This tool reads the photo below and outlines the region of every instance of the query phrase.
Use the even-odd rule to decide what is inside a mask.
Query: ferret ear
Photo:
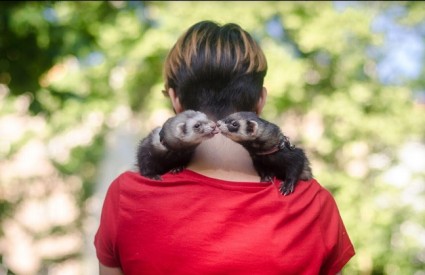
[[[176,132],[177,136],[182,137],[185,135],[186,131],[186,126],[184,122],[180,122],[182,123],[178,123],[176,127]]]
[[[248,120],[247,123],[247,133],[252,136],[256,135],[256,134],[258,130],[258,123],[256,121],[252,120]]]

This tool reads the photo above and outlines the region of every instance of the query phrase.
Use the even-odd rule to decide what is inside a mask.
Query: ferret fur
[[[137,165],[140,175],[157,180],[162,180],[161,175],[168,172],[178,173],[187,166],[196,148],[202,141],[210,138],[219,132],[215,123],[207,118],[205,114],[199,111],[187,110],[167,120],[162,127],[158,127],[151,131],[149,135],[140,141],[137,151]]]
[[[313,177],[308,158],[303,150],[292,145],[287,137],[283,134],[278,126],[272,123],[260,118],[254,112],[239,112],[230,115],[225,118],[218,121],[217,126],[222,134],[234,141],[242,145],[249,153],[253,161],[253,164],[259,175],[262,181],[271,181],[274,176],[283,181],[279,191],[284,195],[290,195],[294,190],[298,180],[308,180]]]

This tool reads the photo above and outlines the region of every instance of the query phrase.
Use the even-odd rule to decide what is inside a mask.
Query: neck
[[[217,134],[212,138],[203,142],[197,147],[190,163],[187,168],[195,172],[214,178],[231,181],[258,182],[260,178],[259,177],[253,166],[251,158],[248,153],[243,147],[220,134]]]

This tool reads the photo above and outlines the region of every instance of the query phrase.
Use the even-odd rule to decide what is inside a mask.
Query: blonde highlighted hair
[[[177,41],[170,51],[166,59],[164,68],[165,94],[168,93],[169,88],[173,88],[184,108],[189,109],[201,110],[215,116],[222,116],[233,111],[251,111],[259,97],[267,70],[267,62],[263,52],[251,35],[236,24],[230,23],[221,26],[213,21],[201,21],[188,29]]]

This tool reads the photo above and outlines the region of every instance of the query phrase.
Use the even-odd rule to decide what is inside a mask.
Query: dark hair
[[[262,90],[264,78],[267,71],[267,64],[266,59],[261,49],[251,36],[238,25],[231,23],[221,26],[211,21],[202,21],[192,26],[180,37],[167,56],[164,68],[165,88],[164,94],[168,94],[168,89],[173,88],[183,108],[203,111],[214,118],[218,119],[237,111],[254,111]]]

